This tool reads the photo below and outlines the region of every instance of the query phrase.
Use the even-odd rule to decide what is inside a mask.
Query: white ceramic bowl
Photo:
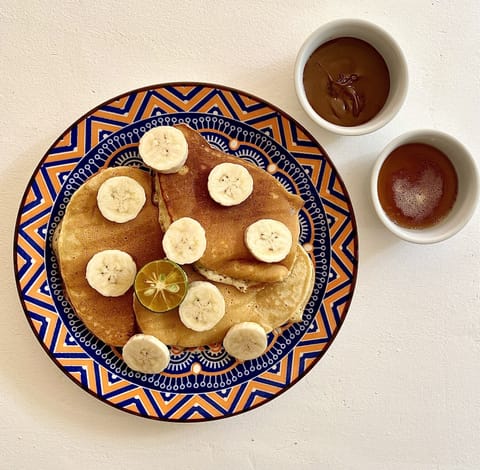
[[[358,19],[338,19],[325,24],[313,32],[305,41],[298,53],[295,65],[294,76],[294,82],[297,96],[302,106],[310,117],[318,124],[324,128],[337,134],[348,135],[358,135],[370,133],[383,127],[398,113],[405,99],[408,88],[408,68],[403,52],[391,35],[376,25],[367,21]],[[316,113],[307,98],[303,84],[303,72],[307,61],[313,52],[321,45],[331,40],[340,37],[352,37],[366,41],[376,49],[383,57],[388,67],[390,75],[390,91],[386,103],[380,112],[368,122],[352,127],[337,125],[326,120]]]
[[[388,144],[381,153],[374,165],[371,177],[371,194],[374,208],[379,218],[390,231],[399,237],[407,241],[422,244],[430,244],[439,242],[451,237],[463,228],[473,215],[478,202],[480,190],[480,180],[478,168],[472,156],[463,144],[448,134],[434,130],[414,130],[401,135]],[[383,209],[379,200],[377,189],[377,183],[380,170],[384,161],[396,148],[409,143],[421,143],[431,145],[444,153],[451,161],[456,171],[458,179],[458,188],[457,197],[453,207],[447,216],[434,226],[420,229],[408,229],[395,224],[387,215]]]

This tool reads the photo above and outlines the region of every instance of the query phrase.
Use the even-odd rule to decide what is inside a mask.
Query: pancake
[[[225,315],[213,329],[203,332],[196,332],[185,327],[179,319],[178,308],[165,313],[155,313],[148,310],[139,303],[134,296],[134,309],[138,325],[142,333],[153,335],[168,345],[182,347],[195,347],[222,342],[227,331],[232,325],[245,321],[250,321],[258,323],[268,332],[287,323],[301,321],[304,309],[312,293],[315,278],[313,264],[309,256],[300,245],[295,245],[296,255],[290,275],[283,281],[266,285],[264,288],[252,288],[244,293],[232,286],[221,283],[213,283],[219,288],[225,299],[226,307]],[[187,265],[186,270],[190,282],[205,279],[197,272]]]
[[[199,221],[206,231],[207,247],[205,253],[195,265],[202,274],[215,281],[222,277],[224,282],[235,284],[234,280],[242,280],[246,285],[277,282],[286,279],[294,263],[299,232],[298,212],[304,204],[302,198],[287,191],[274,177],[264,170],[250,163],[212,148],[200,134],[184,124],[175,126],[184,133],[188,143],[188,156],[185,165],[179,172],[172,174],[157,174],[156,183],[156,195],[159,205],[159,220],[164,232],[172,222],[184,217],[190,217]],[[276,219],[284,223],[291,231],[294,242],[288,255],[282,261],[275,263],[267,263],[259,261],[251,254],[244,242],[244,231],[251,223],[264,218]],[[208,175],[213,167],[222,162],[238,163],[248,169],[254,181],[252,194],[239,205],[226,207],[219,205],[210,197],[207,186]]]
[[[139,169],[128,167],[118,167],[103,170],[86,181],[73,195],[68,205],[64,216],[56,231],[53,242],[53,248],[57,256],[66,294],[73,308],[88,329],[97,337],[110,346],[123,346],[136,331],[135,317],[132,305],[133,287],[123,295],[118,297],[104,297],[88,285],[85,275],[86,266],[93,254],[106,249],[117,249],[127,252],[133,257],[138,269],[151,260],[165,257],[161,245],[162,232],[158,223],[158,208],[152,203],[152,178],[150,174]],[[134,220],[124,223],[111,222],[103,217],[97,206],[96,198],[98,189],[105,180],[114,176],[128,176],[136,180],[144,188],[147,202]]]

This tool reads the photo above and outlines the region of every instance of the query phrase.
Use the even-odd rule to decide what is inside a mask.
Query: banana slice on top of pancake
[[[225,301],[221,292],[214,284],[204,281],[195,281],[190,284],[187,294],[179,307],[179,317],[183,324],[188,328],[195,331],[206,331],[211,329],[221,320],[225,313]]]
[[[147,131],[141,138],[139,144],[139,154],[146,165],[161,173],[174,173],[180,170],[186,161],[188,154],[188,144],[182,132],[178,129],[172,126],[158,126]]]
[[[123,251],[114,249],[100,251],[91,257],[86,267],[86,278],[89,285],[102,295],[109,297],[117,297],[123,295],[133,284],[137,271],[135,262],[129,254]]]
[[[207,243],[204,229],[198,221],[189,217],[183,217],[172,223],[168,228],[163,237],[162,244],[163,248],[168,259],[179,264],[191,264],[199,260],[203,255],[206,249]]]
[[[146,201],[145,189],[134,179],[128,176],[115,176],[108,179],[102,183],[97,192],[97,204],[100,211],[105,218],[111,221],[119,223],[125,223],[135,218],[143,207]]]
[[[141,334],[134,334],[127,342],[123,348],[122,355],[125,362],[132,370],[148,374],[154,374],[162,372],[168,366],[170,359],[170,352],[167,346],[154,336]]]
[[[253,190],[253,179],[247,169],[240,165],[234,163],[224,162],[214,167],[209,173],[207,185],[209,193],[212,199],[223,206],[233,206],[241,203],[249,197]]]
[[[279,221],[272,219],[261,219],[249,225],[245,231],[245,244],[256,259],[268,263],[272,263],[282,261],[289,254],[292,247],[292,234],[286,225]]]
[[[237,359],[242,361],[255,359],[262,355],[265,351],[267,347],[267,335],[263,327],[257,323],[247,321],[236,324],[229,329],[226,334],[223,341],[223,345],[227,353]]]

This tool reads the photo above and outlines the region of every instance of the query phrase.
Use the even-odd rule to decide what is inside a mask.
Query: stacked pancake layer
[[[298,213],[303,204],[302,198],[291,194],[272,176],[260,168],[211,148],[202,136],[187,126],[181,125],[176,128],[183,133],[188,144],[188,153],[183,165],[168,174],[154,172],[154,176],[141,170],[127,167],[111,168],[102,171],[85,182],[73,196],[54,238],[54,249],[58,259],[66,293],[74,309],[90,331],[107,344],[122,347],[137,333],[154,336],[167,345],[181,347],[196,347],[221,342],[231,327],[243,322],[254,322],[268,332],[287,323],[299,321],[314,286],[314,270],[310,257],[297,242],[299,234]],[[209,280],[221,293],[225,301],[225,314],[214,327],[206,331],[193,331],[181,322],[177,307],[165,313],[153,313],[141,304],[131,288],[124,294],[117,297],[104,297],[87,283],[85,273],[88,262],[98,252],[104,250],[121,250],[131,255],[138,269],[151,261],[166,257],[161,243],[165,232],[172,223],[186,217],[195,219],[205,231],[206,247],[202,256],[194,263],[183,266],[189,282]],[[124,223],[118,223],[106,219],[99,210],[96,199],[99,188],[108,179],[117,176],[129,176],[139,183],[145,191],[146,203],[135,218]],[[281,261],[266,263],[256,258],[246,245],[244,233],[256,220],[271,219],[281,222],[291,233],[293,242],[286,256]],[[221,163],[241,165],[252,177],[253,189],[239,205],[225,206],[212,199],[208,192],[207,181],[212,169]]]
[[[157,222],[158,209],[152,202],[152,182],[149,174],[141,170],[129,167],[119,167],[104,170],[86,181],[73,195],[67,207],[64,217],[55,234],[53,247],[59,262],[60,270],[66,294],[74,310],[92,333],[107,344],[114,346],[123,346],[137,330],[132,304],[133,289],[118,297],[107,297],[102,295],[89,285],[86,278],[86,268],[89,261],[95,254],[103,250],[112,249],[124,251],[132,256],[138,269],[152,259],[162,258],[164,254],[160,243],[162,232]],[[134,179],[143,187],[146,197],[146,202],[139,214],[133,220],[120,224],[107,220],[101,213],[97,204],[97,193],[102,183],[108,179],[117,176],[127,176]]]

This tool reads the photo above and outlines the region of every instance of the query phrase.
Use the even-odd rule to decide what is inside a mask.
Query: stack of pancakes
[[[303,204],[302,198],[288,192],[274,177],[256,166],[212,148],[200,134],[185,125],[179,125],[188,142],[188,157],[184,167],[177,173],[152,175],[139,169],[128,167],[109,168],[88,179],[73,195],[54,237],[53,246],[58,260],[66,294],[74,310],[93,334],[107,344],[120,347],[136,332],[154,335],[166,344],[181,347],[194,347],[220,342],[232,325],[245,321],[258,322],[267,332],[284,324],[301,320],[304,308],[310,297],[315,282],[312,260],[299,244],[294,243],[288,256],[279,263],[264,263],[254,258],[246,247],[244,241],[244,229],[260,218],[270,218],[282,221],[291,231],[293,240],[298,240],[299,230],[298,213]],[[139,269],[149,261],[163,258],[162,241],[163,234],[170,224],[182,217],[191,217],[199,221],[206,231],[207,247],[205,253],[197,263],[184,267],[190,281],[208,279],[218,287],[225,298],[226,312],[222,320],[210,331],[196,332],[185,327],[180,321],[177,308],[165,313],[155,313],[148,310],[138,302],[132,288],[120,297],[104,297],[89,286],[85,278],[86,265],[93,254],[106,249],[117,249],[130,253]],[[146,194],[146,204],[134,220],[120,224],[106,220],[97,207],[96,196],[99,186],[111,176],[130,176],[142,185]],[[207,185],[208,174],[215,165],[225,162],[237,163],[246,167],[254,180],[254,189],[250,197],[238,206],[224,207],[214,202],[208,194]]]

